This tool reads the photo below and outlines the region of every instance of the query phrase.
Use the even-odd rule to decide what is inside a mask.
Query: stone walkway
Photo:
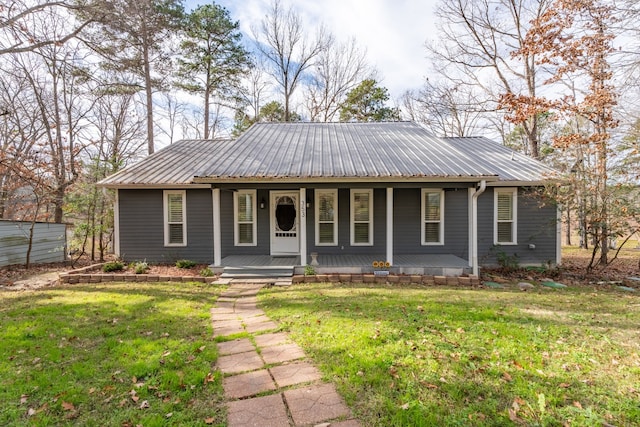
[[[322,382],[320,373],[315,366],[308,362],[302,349],[290,340],[285,332],[274,332],[279,326],[267,317],[263,311],[257,308],[257,294],[264,284],[233,284],[221,294],[216,307],[211,309],[214,336],[222,337],[244,332],[250,333],[250,337],[218,343],[219,355],[217,367],[224,376],[223,385],[227,402],[228,415],[227,426],[232,427],[248,426],[271,427],[304,426],[361,427],[360,422],[352,418],[351,412],[331,384]]]

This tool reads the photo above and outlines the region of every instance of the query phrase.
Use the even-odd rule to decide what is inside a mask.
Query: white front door
[[[299,193],[287,191],[273,191],[270,193],[271,243],[271,255],[298,255],[300,251],[299,238],[299,228],[298,207]]]

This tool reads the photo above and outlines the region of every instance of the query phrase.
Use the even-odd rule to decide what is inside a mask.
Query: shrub
[[[304,275],[310,276],[311,275],[315,275],[316,273],[315,269],[313,266],[309,265],[306,265],[304,271]]]
[[[214,275],[213,271],[208,267],[206,267],[199,271],[200,276],[206,277],[210,277]]]
[[[196,262],[189,260],[184,259],[176,261],[176,267],[178,268],[185,269],[194,267],[196,264]]]
[[[122,262],[118,261],[113,261],[105,264],[102,269],[106,273],[116,271],[120,271],[124,269],[124,265]]]
[[[147,263],[148,262],[136,262],[133,266],[133,268],[135,272],[135,274],[144,274],[148,271],[149,267]]]

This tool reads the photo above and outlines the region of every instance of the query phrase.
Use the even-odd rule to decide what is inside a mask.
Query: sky
[[[433,13],[437,0],[281,0],[284,7],[293,6],[313,31],[316,24],[322,22],[339,41],[355,37],[359,45],[367,49],[368,62],[378,70],[381,84],[389,90],[392,99],[398,99],[406,90],[420,87],[428,73],[429,62],[426,58],[425,41],[435,38],[435,29]],[[269,9],[272,0],[216,0],[216,3],[228,9],[233,20],[239,20],[241,29],[247,38],[251,37],[251,26],[259,23]],[[192,0],[187,3],[189,7],[200,2]]]

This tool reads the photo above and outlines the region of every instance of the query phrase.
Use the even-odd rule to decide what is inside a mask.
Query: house
[[[100,185],[117,190],[115,217],[115,252],[125,259],[169,263],[182,258],[209,263],[216,267],[291,266],[300,270],[312,263],[318,272],[364,272],[372,270],[373,262],[390,265],[391,270],[399,273],[456,275],[478,271],[480,265],[495,265],[508,259],[525,266],[560,263],[560,239],[557,207],[545,201],[539,190],[552,179],[554,171],[542,163],[484,138],[437,138],[413,122],[388,122],[380,123],[257,123],[236,140],[182,140],[103,180]]]

